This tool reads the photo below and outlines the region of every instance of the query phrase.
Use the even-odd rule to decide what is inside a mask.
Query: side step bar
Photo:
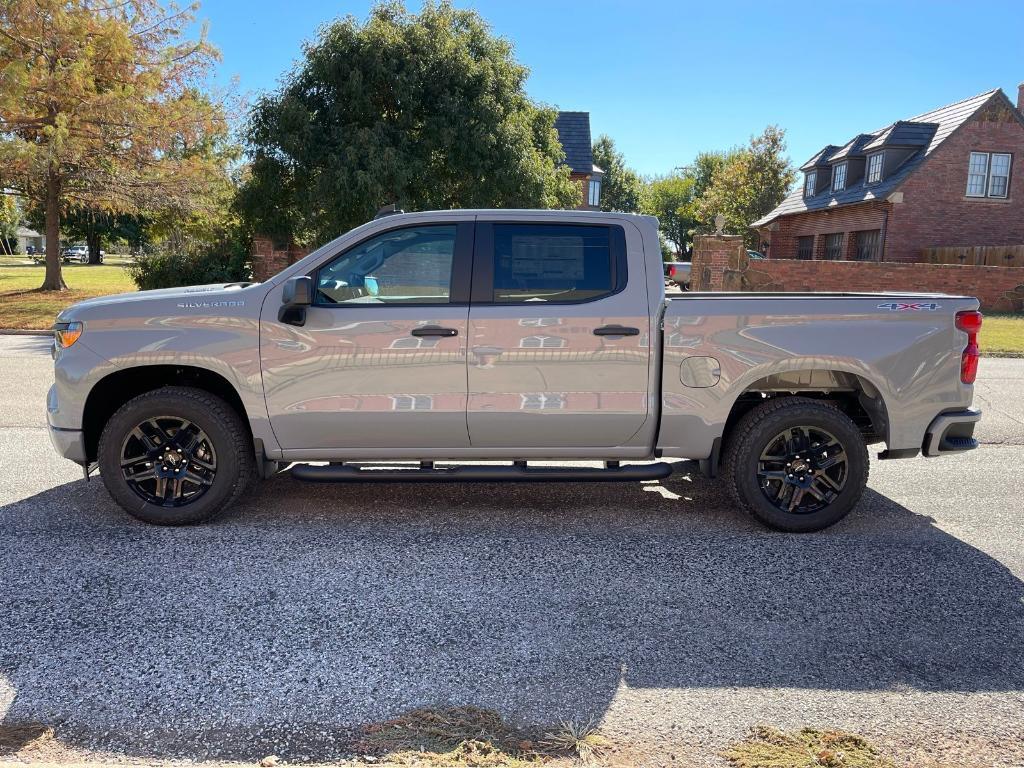
[[[673,471],[672,465],[664,462],[637,465],[617,466],[613,462],[608,468],[539,467],[527,468],[525,462],[518,462],[512,466],[463,465],[440,469],[430,467],[417,469],[364,469],[354,466],[339,464],[321,465],[299,464],[293,466],[290,471],[296,479],[313,482],[494,482],[503,481],[526,482],[605,482],[655,480],[667,478]]]

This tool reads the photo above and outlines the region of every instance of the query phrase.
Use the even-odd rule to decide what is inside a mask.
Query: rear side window
[[[495,223],[493,227],[493,294],[491,299],[494,303],[547,302],[577,302],[593,300],[615,292],[618,284],[624,283],[624,253],[619,259],[618,252],[625,249],[621,229],[604,226]]]

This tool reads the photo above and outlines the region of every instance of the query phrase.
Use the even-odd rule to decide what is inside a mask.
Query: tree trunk
[[[48,173],[46,183],[45,218],[46,252],[46,267],[45,278],[40,290],[64,291],[68,288],[62,276],[59,227],[60,217],[60,182],[56,175],[55,170],[51,167]]]
[[[92,228],[87,235],[88,255],[88,263],[91,265],[100,264],[100,256],[101,238],[99,232]]]

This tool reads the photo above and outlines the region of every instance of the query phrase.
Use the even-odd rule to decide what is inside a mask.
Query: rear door
[[[626,240],[639,247],[639,233],[632,225],[595,223],[593,218],[570,222],[561,217],[533,222],[481,220],[477,223],[472,300],[469,319],[468,424],[472,447],[531,448],[611,447],[625,444],[643,425],[649,414],[650,319],[645,274],[630,276]],[[635,261],[643,273],[643,255]]]
[[[465,448],[469,446],[466,418],[466,349],[473,223],[466,221],[400,225],[372,236],[323,261],[314,272],[315,299],[301,328],[279,322],[276,304],[263,307],[261,351],[265,393],[273,431],[283,449],[328,456],[344,454],[331,451],[367,449],[411,450]]]

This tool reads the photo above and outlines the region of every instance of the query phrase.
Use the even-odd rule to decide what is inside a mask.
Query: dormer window
[[[809,197],[815,195],[817,180],[817,171],[810,171],[806,173],[804,193],[805,197]]]
[[[868,161],[868,166],[866,178],[866,184],[872,184],[877,183],[881,180],[883,167],[884,153],[880,152],[869,156]]]
[[[845,189],[846,185],[847,163],[843,162],[836,165],[833,170],[832,187],[832,191],[835,192],[841,191]]]

